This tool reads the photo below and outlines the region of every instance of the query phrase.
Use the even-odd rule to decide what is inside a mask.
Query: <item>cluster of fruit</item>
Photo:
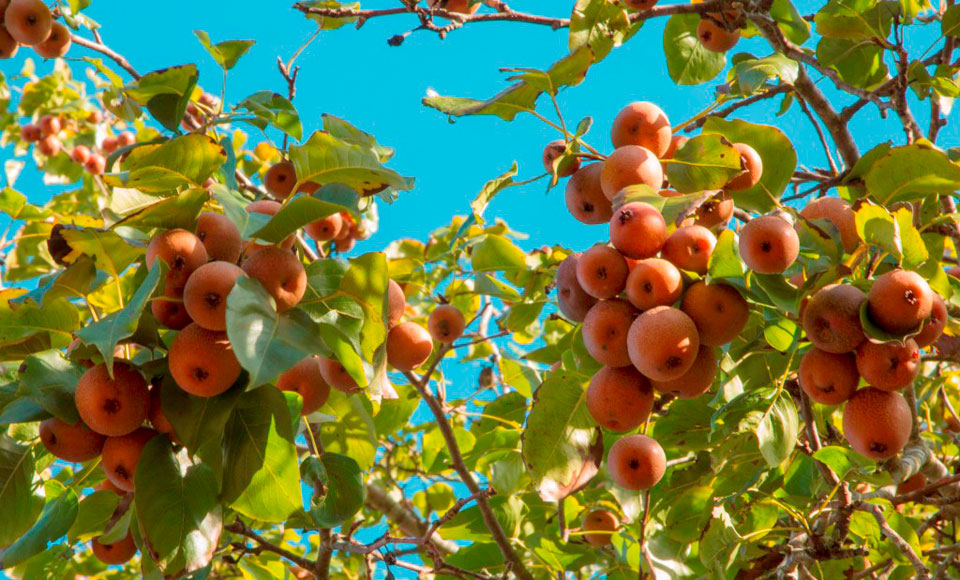
[[[60,132],[77,133],[79,121],[96,125],[103,121],[103,114],[96,110],[82,121],[72,118],[64,118],[54,115],[45,115],[36,122],[25,123],[21,128],[20,137],[26,143],[34,143],[38,151],[46,157],[53,157],[60,153],[64,148]],[[103,138],[97,152],[84,145],[76,144],[69,154],[72,160],[83,167],[91,175],[101,175],[106,170],[106,157],[121,147],[133,145],[137,140],[133,132],[122,132],[115,135],[110,135]]]
[[[921,349],[931,346],[940,336],[947,322],[948,314],[944,300],[932,290],[922,276],[912,271],[893,269],[877,277],[867,294],[851,284],[833,284],[820,289],[802,308],[802,324],[812,346],[802,358],[798,373],[799,384],[814,402],[829,405],[846,404],[843,411],[843,434],[852,448],[864,456],[875,459],[886,459],[897,455],[908,441],[912,426],[912,415],[909,405],[899,391],[911,385],[920,371]],[[902,341],[880,343],[867,339],[861,324],[861,307],[865,301],[868,320],[889,334],[903,337]],[[861,378],[870,386],[858,389]]]
[[[734,208],[727,192],[719,193],[703,211],[670,233],[662,213],[648,203],[618,199],[616,208],[612,200],[625,187],[643,183],[669,198],[677,193],[664,187],[663,165],[686,140],[674,135],[666,115],[653,103],[635,102],[623,109],[614,120],[611,136],[615,150],[604,162],[573,168],[565,197],[572,214],[585,223],[609,223],[609,244],[599,244],[582,253],[573,253],[559,265],[556,278],[560,311],[571,320],[582,323],[583,342],[590,355],[604,366],[592,378],[585,397],[588,409],[600,426],[615,432],[631,432],[646,421],[654,405],[654,390],[678,397],[695,397],[709,390],[718,369],[717,348],[735,339],[749,319],[749,306],[736,287],[720,283],[709,283],[682,273],[705,274],[717,240],[711,228],[725,227]],[[652,438],[636,434],[622,437],[609,450],[607,466],[611,479],[624,489],[643,490],[654,486],[664,475],[666,460],[662,447]],[[749,145],[736,144],[744,169],[727,184],[725,190],[743,190],[759,182],[763,171],[760,157]],[[550,144],[544,154],[545,165],[552,165],[557,145]]]
[[[72,42],[70,31],[65,25],[54,20],[54,15],[42,0],[0,0],[0,59],[9,59],[15,56],[20,46],[30,46],[41,58],[56,58],[66,55]]]

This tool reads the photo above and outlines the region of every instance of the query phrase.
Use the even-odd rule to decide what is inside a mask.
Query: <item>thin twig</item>
[[[87,39],[75,34],[71,34],[71,40],[75,43],[100,53],[114,61],[119,66],[123,69],[135,79],[138,80],[142,77],[132,66],[127,59],[101,42],[97,42]]]

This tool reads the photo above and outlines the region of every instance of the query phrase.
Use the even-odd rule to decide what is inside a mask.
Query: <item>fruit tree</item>
[[[0,199],[6,230],[0,242],[0,579],[215,579],[751,579],[960,578],[960,321],[960,149],[941,142],[959,136],[948,120],[960,87],[960,7],[947,0],[825,0],[709,0],[660,5],[656,0],[554,0],[541,14],[494,0],[383,0],[370,7],[319,0],[294,5],[312,35],[249,95],[227,99],[226,82],[255,40],[217,40],[197,30],[196,60],[211,59],[223,73],[201,79],[198,65],[177,63],[150,72],[103,42],[97,1],[0,0],[0,117],[6,181]],[[396,168],[394,150],[348,120],[328,114],[313,119],[295,105],[300,72],[323,66],[303,51],[320,37],[331,52],[346,35],[372,43],[368,21],[410,30],[389,36],[390,50],[404,51],[411,34],[438,41],[488,22],[517,34],[536,28],[569,40],[550,68],[510,68],[509,85],[485,100],[428,93],[421,104],[437,124],[468,116],[496,131],[517,118],[540,121],[552,134],[537,151],[515,152],[536,163],[448,190],[478,189],[442,227],[395,241],[377,235],[382,208],[407,203],[416,183]],[[622,91],[622,108],[595,130],[593,118],[565,118],[561,93],[591,81],[592,68],[625,44],[660,43],[668,76],[679,86],[713,84],[698,113],[681,120],[670,100],[643,88],[644,61],[628,72],[639,81]],[[592,233],[593,246],[523,238],[490,207],[499,204],[553,203]],[[877,145],[855,128],[866,117],[888,138]],[[20,172],[41,177],[49,191],[18,190]],[[761,124],[742,118],[764,105],[772,112]],[[535,202],[519,195],[524,188],[551,194]],[[462,153],[482,166],[483,153]]]

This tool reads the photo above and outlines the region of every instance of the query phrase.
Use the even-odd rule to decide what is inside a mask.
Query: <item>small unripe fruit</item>
[[[707,284],[701,280],[688,287],[680,307],[695,323],[701,343],[711,346],[722,346],[734,340],[743,330],[749,319],[749,306],[738,290],[729,285],[721,283]]]
[[[583,534],[584,540],[593,547],[602,547],[610,544],[612,535],[619,527],[619,522],[616,516],[612,512],[605,510],[595,510],[586,515],[581,527],[584,532],[593,532]]]
[[[701,45],[708,50],[714,52],[726,52],[735,46],[740,38],[740,31],[736,30],[731,32],[713,22],[711,19],[704,18],[698,23],[697,36]]]
[[[141,427],[130,433],[122,436],[108,438],[104,445],[102,456],[102,464],[107,477],[114,485],[122,490],[129,492],[135,491],[135,471],[144,447],[158,433],[152,429]]]
[[[421,326],[413,322],[404,322],[389,330],[387,338],[386,347],[388,363],[395,368],[401,371],[411,371],[425,363],[432,353],[433,343],[429,332]]]
[[[627,264],[622,255],[615,249],[605,245],[598,244],[583,253],[580,257],[577,264],[577,278],[581,287],[590,295],[599,299],[607,299],[615,297],[624,289],[629,271]]]
[[[591,415],[600,426],[611,431],[622,432],[632,431],[638,427],[648,418],[653,406],[654,396],[650,381],[631,366],[626,366],[617,368],[605,366],[593,375],[586,393],[586,405]]]
[[[609,222],[613,212],[610,200],[604,195],[600,181],[603,163],[592,163],[578,169],[568,181],[565,192],[565,201],[568,209],[574,218],[586,224],[597,224]]]
[[[552,174],[554,170],[553,165],[554,161],[559,157],[563,155],[566,150],[566,143],[562,140],[556,140],[549,143],[545,148],[542,155],[542,162],[545,169],[548,173]],[[558,177],[567,177],[576,172],[579,168],[581,163],[579,158],[574,157],[568,162],[566,167],[557,167],[557,173]]]
[[[627,302],[621,299],[613,299],[599,302],[589,310],[583,322],[582,333],[584,345],[589,354],[596,360],[602,364],[613,367],[622,367],[631,364],[631,360],[627,343],[631,325],[638,312]]]
[[[661,251],[663,258],[674,264],[677,268],[703,275],[707,272],[710,257],[716,245],[717,240],[713,233],[705,227],[697,225],[682,226],[668,237]]]
[[[283,312],[292,308],[301,300],[306,290],[307,278],[305,269],[297,256],[285,249],[274,247],[267,247],[250,256],[243,264],[243,269],[250,277],[259,281],[267,292],[274,298],[278,312]]]
[[[667,381],[676,379],[690,370],[698,354],[700,343],[698,331],[692,319],[679,309],[665,306],[660,306],[644,312],[634,320],[630,327],[627,342],[629,357],[634,366],[643,374],[654,381]]]
[[[631,185],[647,185],[655,191],[659,191],[663,183],[663,169],[657,157],[649,150],[643,147],[634,145],[627,145],[617,149],[604,161],[601,173],[601,187],[606,197],[612,200],[621,189]]]
[[[84,462],[98,457],[102,450],[106,437],[93,431],[81,421],[71,425],[55,417],[40,422],[39,435],[46,450],[59,459],[70,462]]]
[[[852,448],[863,456],[877,460],[888,459],[898,454],[908,441],[912,425],[912,419],[909,405],[899,393],[884,391],[870,387],[857,390],[846,404],[843,415],[843,434]]]
[[[237,380],[240,376],[242,369],[233,351],[226,333],[207,330],[196,324],[190,324],[177,335],[170,347],[168,357],[170,372],[179,387],[188,393],[200,397],[213,397],[227,391]]]
[[[607,460],[607,468],[610,476],[614,483],[620,487],[629,490],[637,491],[649,489],[661,480],[666,470],[666,459],[664,451],[657,441],[644,435],[635,434],[622,437],[611,446]]]
[[[746,265],[756,273],[765,274],[780,274],[792,265],[799,255],[799,239],[797,233],[787,221],[777,216],[768,215],[753,219],[745,224],[740,232],[739,247],[740,255]]]
[[[865,381],[873,387],[886,391],[896,391],[910,385],[920,372],[920,354],[919,347],[913,339],[907,339],[903,344],[891,343],[879,344],[869,341],[865,341],[858,347],[856,355],[856,365],[859,372]]]
[[[832,353],[842,353],[854,351],[866,339],[860,321],[860,306],[866,298],[865,294],[854,286],[846,284],[831,284],[821,289],[809,300],[802,314],[802,324],[808,337],[817,348]]]
[[[761,180],[763,169],[762,159],[756,150],[749,145],[742,143],[734,143],[733,147],[737,150],[740,155],[744,169],[742,173],[730,180],[725,188],[731,191],[740,191],[748,189],[756,185]]]
[[[308,357],[281,374],[277,380],[276,386],[280,389],[286,391],[296,391],[303,400],[303,406],[300,413],[305,416],[315,412],[323,406],[329,398],[330,386],[324,379],[321,370],[321,363],[319,357]]]
[[[637,259],[643,259],[655,256],[662,248],[667,238],[666,223],[661,213],[655,208],[649,204],[641,202],[629,202],[616,210],[610,222],[610,231],[609,235],[612,245],[622,254],[628,258]]]
[[[613,121],[611,132],[611,140],[615,149],[628,145],[632,145],[644,147],[659,158],[663,157],[670,148],[673,135],[669,119],[661,108],[653,103],[644,101],[637,101],[629,104],[620,111]]]
[[[442,343],[451,343],[462,335],[466,324],[465,318],[460,310],[451,304],[445,304],[439,306],[432,311],[428,319],[428,330],[433,339],[437,342]]]
[[[814,402],[827,405],[838,405],[847,401],[856,390],[859,383],[860,375],[857,369],[856,360],[852,353],[832,353],[813,347],[802,357],[798,372],[798,379],[801,387]]]
[[[114,361],[112,379],[105,364],[100,364],[89,369],[80,378],[75,390],[75,400],[81,420],[94,431],[103,435],[116,436],[128,434],[141,425],[147,416],[149,396],[147,383],[138,370],[125,361]]]
[[[915,331],[931,314],[933,303],[933,293],[925,279],[915,272],[898,269],[886,273],[876,278],[868,296],[868,311],[872,320],[879,326],[888,332],[896,334],[904,334]]]

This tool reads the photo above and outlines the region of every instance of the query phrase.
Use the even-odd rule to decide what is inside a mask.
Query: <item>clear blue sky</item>
[[[416,32],[400,47],[389,47],[385,39],[416,26],[414,17],[372,19],[359,32],[350,27],[322,34],[301,56],[296,103],[307,133],[319,128],[321,112],[335,114],[376,135],[379,142],[397,148],[391,167],[416,179],[416,187],[392,206],[381,205],[381,230],[370,241],[358,243],[355,252],[378,250],[402,236],[424,239],[430,231],[449,222],[451,215],[467,213],[469,202],[484,183],[518,161],[521,180],[541,173],[540,154],[545,143],[560,136],[537,120],[523,114],[510,124],[493,117],[462,118],[451,124],[445,116],[419,103],[429,87],[441,94],[485,98],[508,86],[498,67],[547,67],[566,53],[567,32],[521,24],[483,23],[452,32],[443,42],[429,32]],[[127,3],[97,2],[86,12],[103,25],[103,39],[142,72],[185,63],[197,63],[201,71],[200,83],[208,92],[220,93],[220,73],[193,35],[195,28],[207,31],[214,41],[247,38],[258,42],[229,75],[227,101],[233,102],[264,88],[285,93],[285,83],[275,68],[278,54],[286,60],[314,30],[314,24],[289,7],[293,2],[181,1]],[[584,84],[565,91],[559,100],[568,123],[592,115],[595,127],[586,138],[595,147],[608,152],[610,121],[623,105],[634,100],[657,101],[675,123],[685,120],[710,103],[716,82],[696,87],[676,87],[667,75],[662,45],[663,20],[648,22],[638,36],[591,69]],[[607,238],[606,227],[582,225],[567,214],[563,200],[563,184],[546,196],[542,181],[526,187],[510,189],[496,198],[486,215],[503,217],[514,229],[531,236],[521,243],[526,249],[554,243],[580,250]],[[795,144],[801,164],[825,167],[825,159],[815,133],[796,107],[783,118],[775,119],[779,98],[744,109],[739,118],[781,126]],[[882,122],[873,107],[867,107],[857,117],[853,127],[862,151],[890,138],[901,144],[904,136],[893,118]],[[513,0],[514,9],[561,16],[568,15],[572,0]],[[51,195],[36,173],[27,170],[16,185],[34,202],[41,203]],[[771,51],[762,40],[744,40],[734,49],[765,57]],[[474,385],[478,366],[448,374],[457,385]],[[941,145],[957,145],[958,127],[952,123],[941,132]],[[0,70],[9,75],[18,71],[27,52],[22,50],[14,61],[0,62]],[[935,35],[907,41],[923,51]],[[915,112],[926,128],[927,106],[914,104]],[[800,2],[800,12],[812,12],[822,3]],[[371,0],[369,7],[393,6],[388,0]],[[75,46],[71,56],[90,54]],[[40,63],[38,72],[49,71],[50,63]],[[831,96],[829,80],[821,82]]]

